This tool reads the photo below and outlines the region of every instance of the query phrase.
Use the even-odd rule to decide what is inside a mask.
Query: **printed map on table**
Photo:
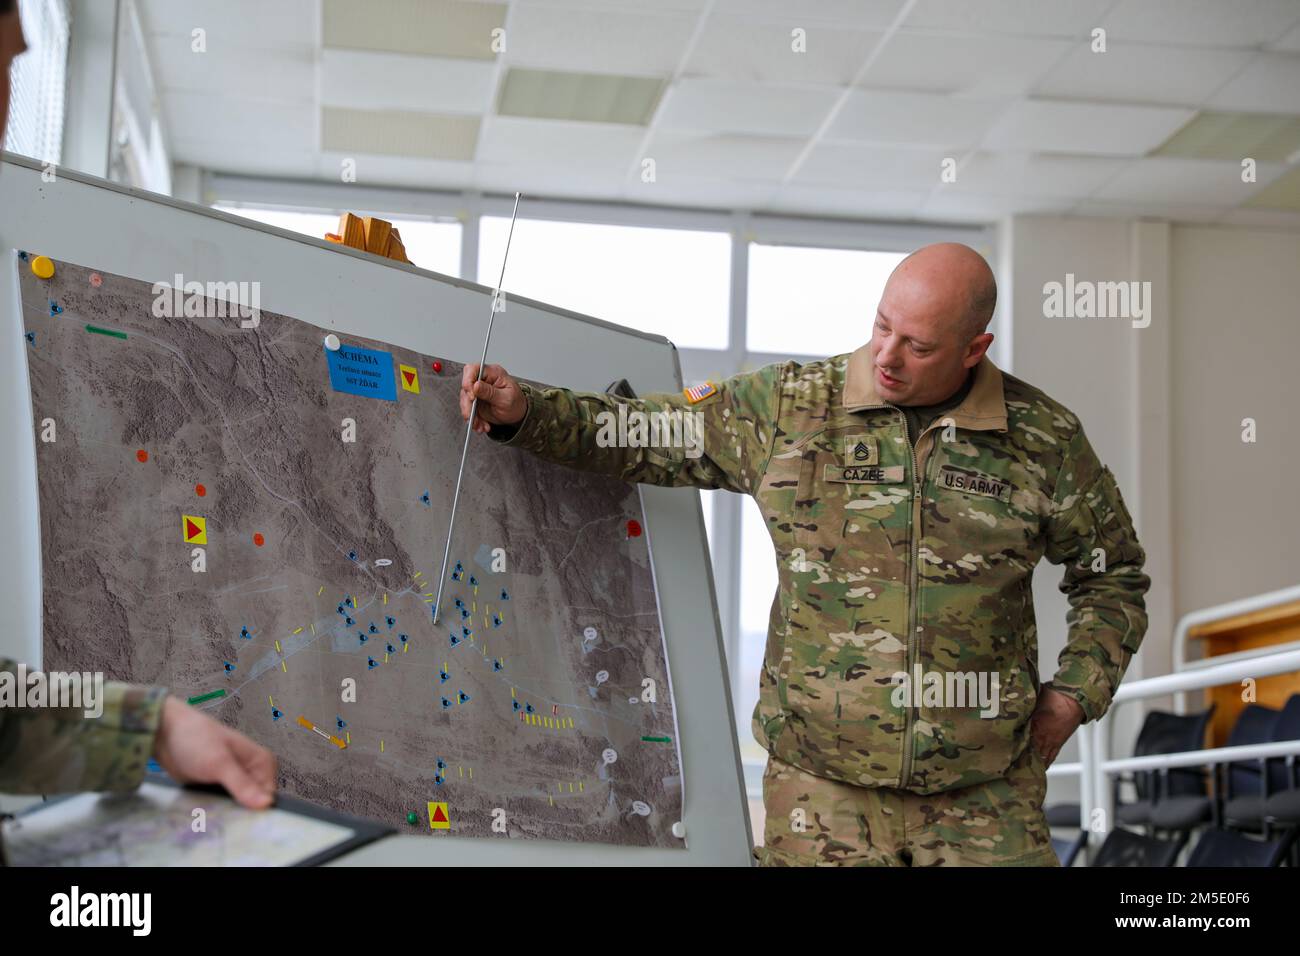
[[[347,334],[326,345],[326,330],[286,316],[226,306],[233,293],[167,277],[168,286],[103,274],[68,263],[44,261],[17,254],[36,437],[42,553],[44,667],[102,671],[109,678],[158,683],[273,750],[280,760],[282,789],[303,799],[414,832],[673,847],[683,799],[675,719],[639,493],[627,484],[558,467],[473,436],[437,626],[432,613],[465,426],[457,408],[462,365]]]

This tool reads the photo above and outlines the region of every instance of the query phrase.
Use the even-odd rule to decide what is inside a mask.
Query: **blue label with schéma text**
[[[331,387],[336,391],[392,401],[396,401],[396,380],[392,355],[388,352],[366,349],[344,343],[335,351],[326,350]]]

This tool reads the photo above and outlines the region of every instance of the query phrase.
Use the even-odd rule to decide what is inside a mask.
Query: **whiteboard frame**
[[[9,539],[0,552],[0,579],[6,583],[9,626],[0,630],[0,653],[39,664],[42,591],[35,448],[37,420],[31,407],[14,248],[148,282],[170,281],[176,272],[199,281],[260,281],[261,307],[345,334],[364,336],[460,362],[478,361],[492,289],[189,203],[57,168],[55,182],[42,181],[42,163],[3,152],[0,167],[0,325],[11,344],[0,352],[0,449],[0,525]],[[340,865],[752,865],[750,822],[708,546],[698,494],[641,485],[646,522],[655,544],[651,554],[675,701],[684,784],[685,849],[644,848],[554,841],[401,835],[387,838],[340,859]],[[587,391],[601,391],[617,378],[626,378],[638,394],[678,391],[682,383],[677,348],[667,339],[507,293],[507,310],[496,315],[490,358],[521,377]]]

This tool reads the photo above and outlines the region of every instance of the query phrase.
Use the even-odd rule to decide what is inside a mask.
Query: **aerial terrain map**
[[[561,468],[473,435],[437,621],[434,606],[465,427],[457,406],[462,365],[268,312],[235,312],[227,291],[174,276],[153,284],[18,252],[37,458],[42,552],[44,668],[101,671],[109,678],[158,684],[276,752],[286,793],[416,833],[681,847],[671,828],[681,817],[682,787],[674,712],[642,508],[632,485]]]

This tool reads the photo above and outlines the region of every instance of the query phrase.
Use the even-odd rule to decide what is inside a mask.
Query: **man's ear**
[[[979,363],[987,351],[994,338],[992,333],[985,332],[973,338],[968,344],[966,353],[963,360],[964,367],[970,368]]]

